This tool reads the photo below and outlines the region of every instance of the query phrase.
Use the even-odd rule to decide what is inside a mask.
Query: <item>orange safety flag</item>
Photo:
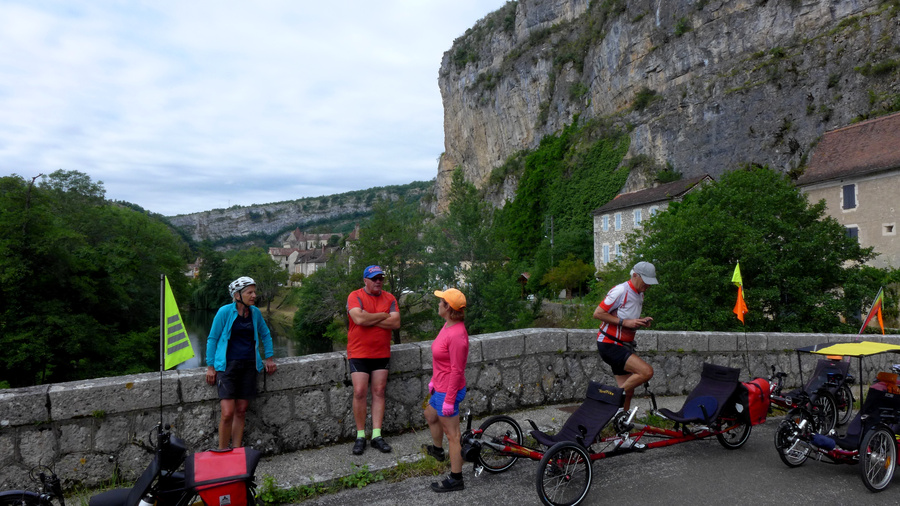
[[[864,330],[869,324],[873,317],[877,314],[877,318],[883,335],[885,334],[882,313],[882,308],[884,300],[883,293],[883,286],[874,299],[873,304],[866,318],[859,331],[859,334],[863,334]]]
[[[745,324],[744,315],[749,312],[743,297],[742,280],[738,261],[733,276],[732,281],[738,288],[737,300],[733,311],[742,324]]]

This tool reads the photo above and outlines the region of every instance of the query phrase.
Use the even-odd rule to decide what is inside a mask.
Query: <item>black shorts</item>
[[[628,347],[612,343],[605,343],[598,341],[597,344],[601,359],[611,366],[613,374],[617,376],[629,374],[625,369],[625,365],[628,359],[634,352]]]
[[[389,370],[390,357],[386,358],[379,358],[371,359],[367,358],[353,359],[349,359],[350,373],[363,372],[361,373],[371,374],[371,372],[378,370]]]
[[[257,376],[258,372],[255,359],[248,360],[227,360],[225,372],[217,372],[217,378],[218,394],[220,399],[240,399],[247,400],[254,399],[257,395]]]

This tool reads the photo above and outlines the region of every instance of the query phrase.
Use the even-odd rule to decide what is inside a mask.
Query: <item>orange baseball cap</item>
[[[466,297],[462,292],[455,288],[451,288],[444,291],[434,291],[435,296],[444,300],[449,304],[449,306],[455,310],[460,311],[466,307]]]

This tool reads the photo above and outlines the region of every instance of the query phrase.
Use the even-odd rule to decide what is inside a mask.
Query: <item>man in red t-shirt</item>
[[[361,455],[366,449],[365,429],[368,389],[371,380],[372,402],[372,447],[384,453],[391,452],[391,447],[382,437],[381,430],[385,409],[385,391],[389,370],[390,350],[392,330],[400,328],[400,315],[397,301],[393,295],[383,290],[384,273],[380,266],[370,265],[363,270],[364,287],[354,291],[348,296],[347,305],[349,321],[347,354],[353,387],[352,405],[357,431],[357,437],[352,451],[354,455]]]
[[[619,387],[626,391],[624,406],[625,411],[629,409],[634,390],[637,386],[650,380],[654,372],[652,367],[634,353],[634,337],[637,329],[650,327],[653,317],[641,317],[644,291],[651,285],[657,284],[655,265],[643,261],[637,263],[631,271],[631,279],[612,288],[594,311],[593,318],[602,321],[598,335],[598,349],[601,357],[611,368]]]

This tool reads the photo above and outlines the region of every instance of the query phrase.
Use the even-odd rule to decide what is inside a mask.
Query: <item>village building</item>
[[[900,244],[897,227],[900,210],[900,127],[900,112],[826,132],[812,153],[810,164],[795,184],[806,194],[810,202],[826,201],[826,215],[835,219],[845,227],[847,234],[858,239],[862,247],[873,247],[878,256],[867,264],[877,268],[891,267],[900,269]]]
[[[628,234],[641,227],[642,221],[667,208],[671,201],[679,201],[687,194],[702,185],[713,181],[709,174],[663,184],[651,188],[617,195],[614,199],[593,212],[594,258],[594,266],[599,269],[623,256],[622,246]]]
[[[297,228],[287,236],[282,246],[269,248],[268,252],[271,258],[283,268],[288,271],[289,276],[295,274],[301,274],[305,276],[309,276],[325,266],[329,258],[340,249],[340,241],[344,234],[335,233],[313,234],[304,232]],[[347,237],[348,243],[356,240],[359,234],[358,225]]]

